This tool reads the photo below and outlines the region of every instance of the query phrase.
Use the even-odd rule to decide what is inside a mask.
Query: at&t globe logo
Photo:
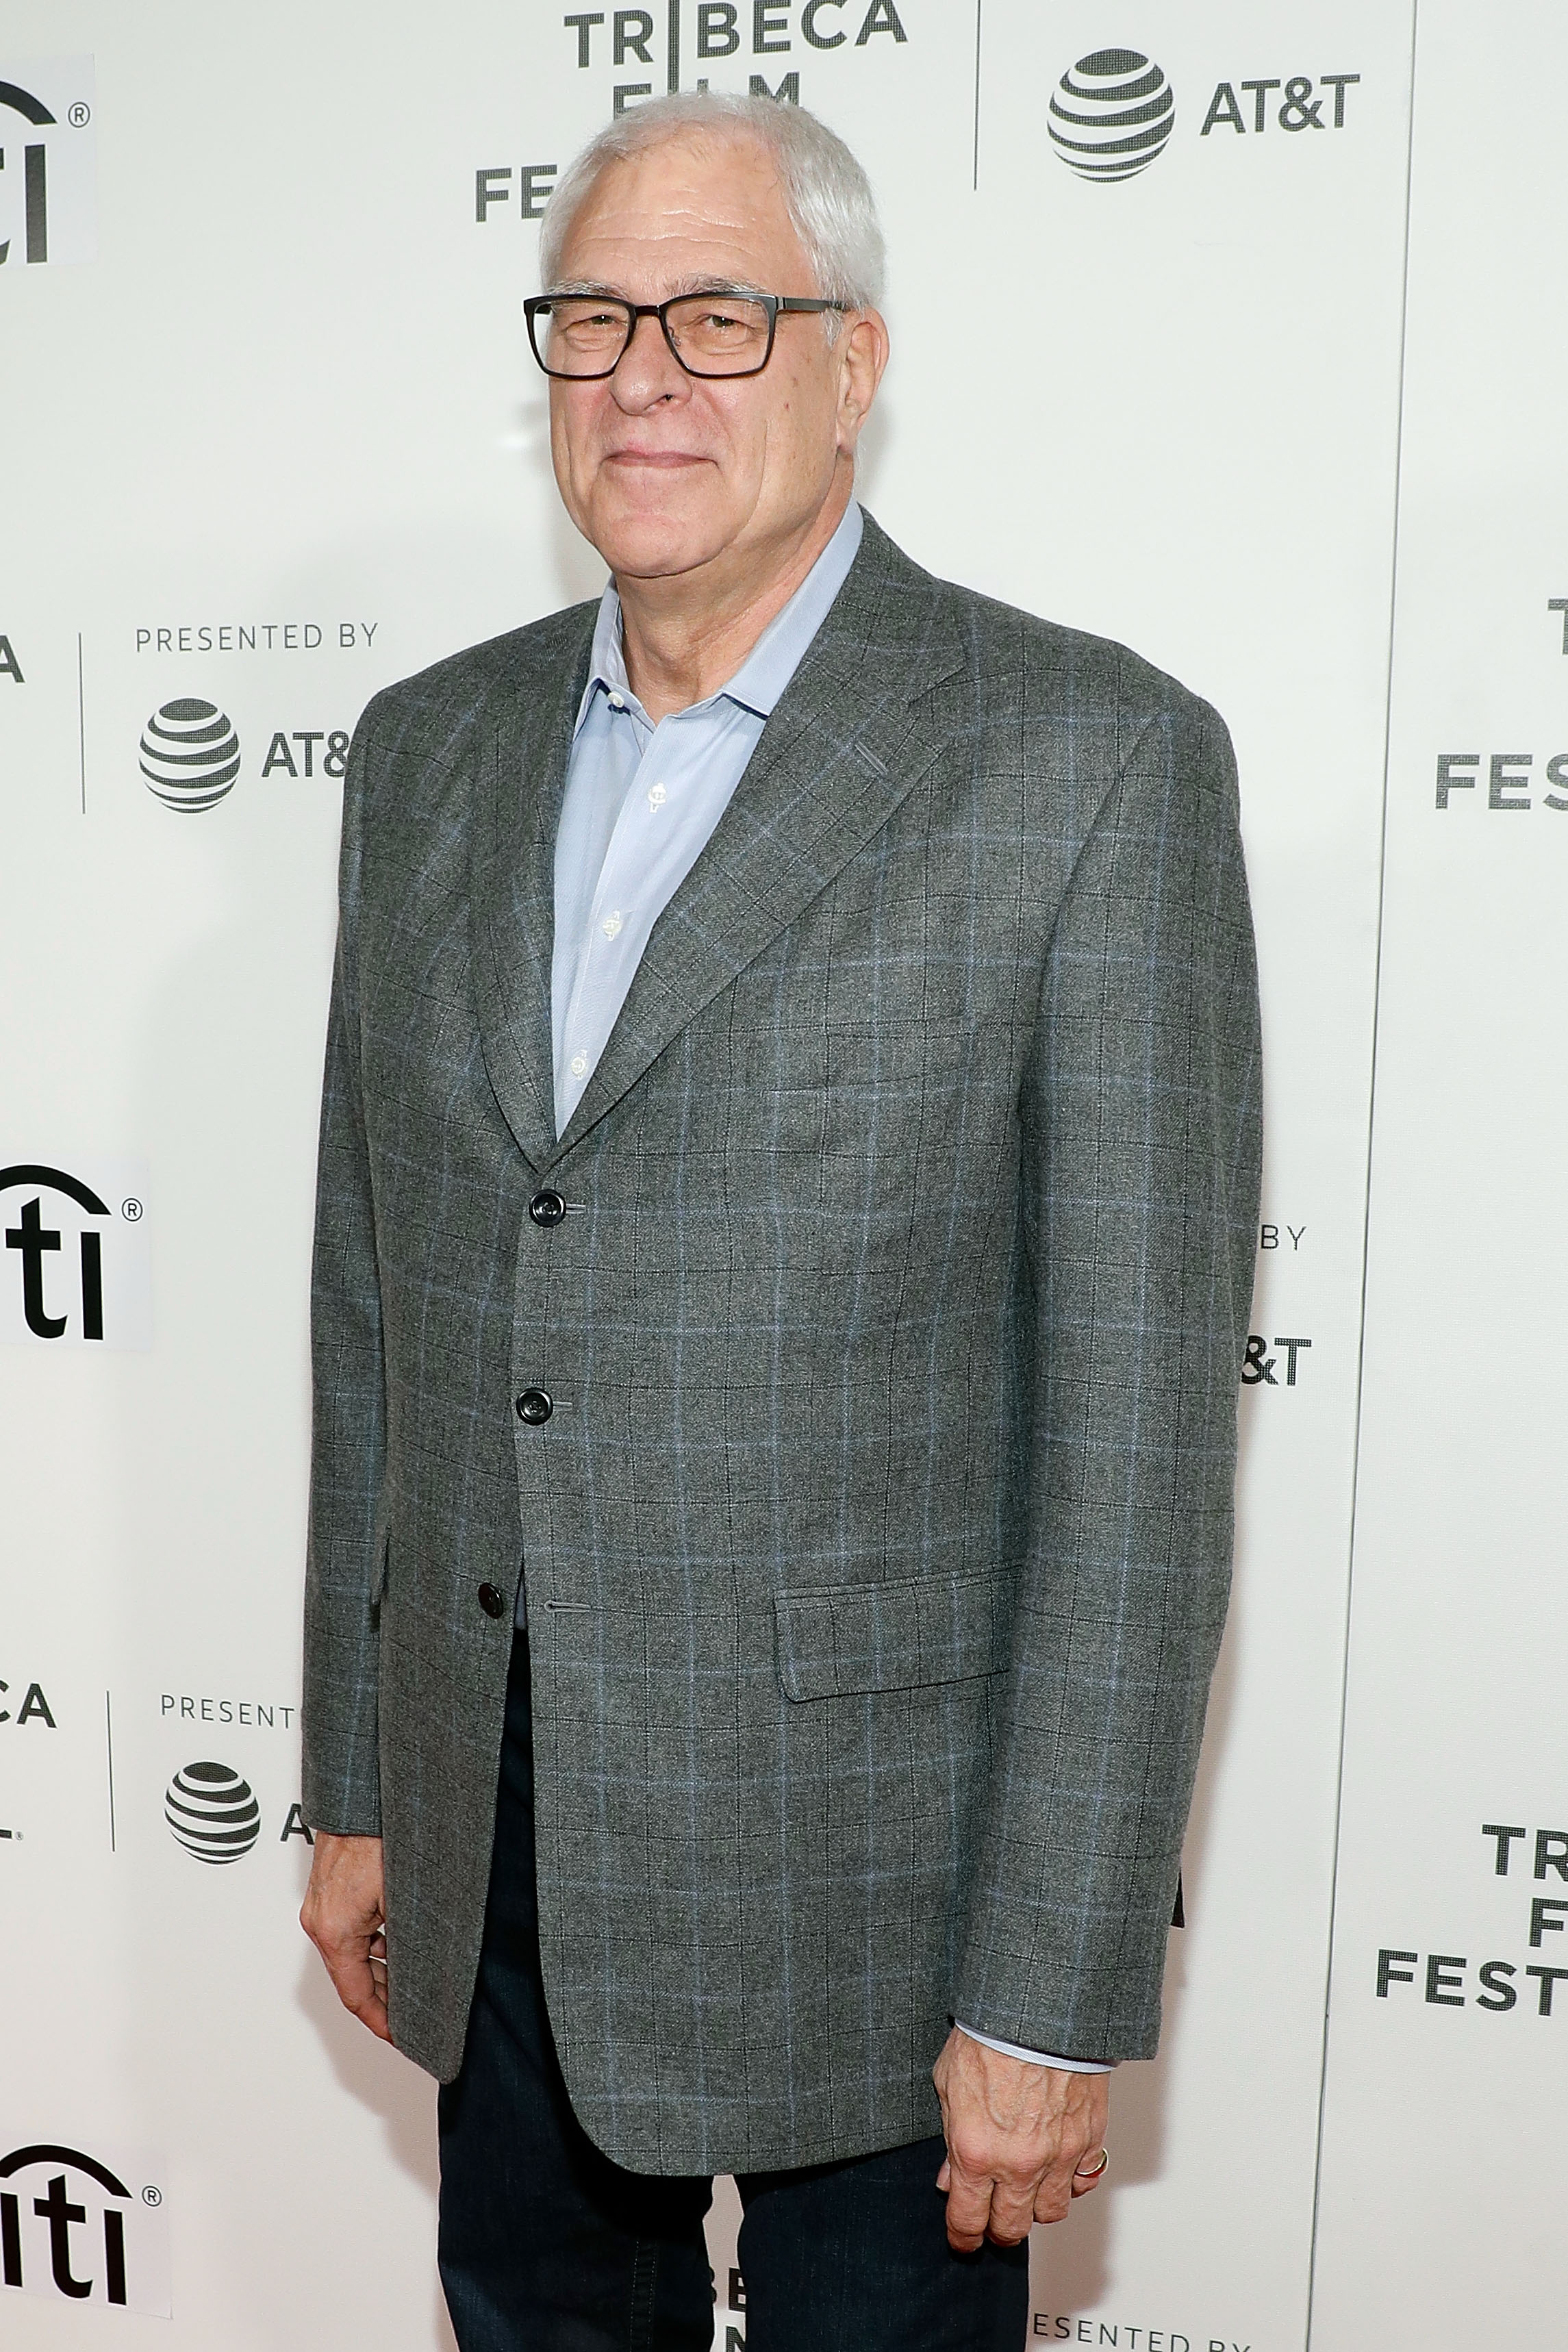
[[[195,1761],[184,1768],[170,1783],[165,1796],[165,1819],[175,1840],[188,1853],[208,1864],[230,1863],[248,1853],[257,1843],[260,1827],[260,1809],[248,1783],[230,1767],[216,1761]]]
[[[1062,76],[1049,103],[1047,129],[1058,154],[1078,174],[1093,180],[1125,180],[1143,170],[1164,151],[1175,121],[1173,94],[1162,68],[1142,54],[1131,49],[1108,48],[1083,57]]]
[[[210,809],[230,791],[240,770],[240,745],[230,719],[209,701],[196,698],[181,698],[163,704],[148,720],[140,741],[140,768],[149,788],[165,805],[185,813]]]

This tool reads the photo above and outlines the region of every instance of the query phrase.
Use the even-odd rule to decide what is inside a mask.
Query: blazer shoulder
[[[952,619],[971,650],[971,664],[981,696],[1022,696],[1026,714],[1054,709],[1072,718],[1115,718],[1141,729],[1158,719],[1223,728],[1224,721],[1203,697],[1123,643],[1049,619],[951,583],[943,583]]]
[[[360,727],[384,739],[434,721],[445,729],[477,712],[500,688],[525,685],[530,677],[554,678],[563,662],[587,649],[598,604],[597,599],[561,609],[530,624],[465,648],[379,690],[366,705]]]

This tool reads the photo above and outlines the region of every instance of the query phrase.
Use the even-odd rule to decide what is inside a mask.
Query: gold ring
[[[1098,2179],[1109,2165],[1109,2153],[1107,2148],[1102,2147],[1096,2160],[1089,2166],[1079,2165],[1075,2171],[1075,2179],[1086,2180]]]

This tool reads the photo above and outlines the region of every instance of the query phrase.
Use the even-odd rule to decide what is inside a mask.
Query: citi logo
[[[0,63],[0,266],[88,261],[93,257],[96,247],[92,63],[89,58],[28,63],[24,85]]]
[[[129,1163],[99,1163],[96,1182],[53,1165],[25,1161],[0,1166],[0,1230],[5,1246],[0,1273],[0,1341],[89,1346],[145,1347],[151,1335],[143,1179]]]
[[[167,2242],[159,2189],[149,2184],[137,2195],[110,2166],[76,2148],[47,2142],[17,2147],[0,2159],[0,2284],[32,2294],[168,2315]]]
[[[26,263],[43,263],[48,259],[47,176],[47,151],[43,142],[31,142],[23,146],[24,251]],[[38,97],[9,81],[0,81],[0,107],[22,117],[26,123],[37,128],[54,124],[57,119]],[[0,265],[10,259],[12,239],[0,240]],[[4,149],[0,147],[0,168],[5,164]]]
[[[21,1204],[17,1224],[5,1232],[5,1247],[20,1255],[23,1311],[28,1330],[40,1339],[56,1339],[66,1331],[68,1317],[50,1313],[46,1304],[44,1267],[46,1256],[62,1250],[62,1234],[44,1224],[41,1194]],[[79,1308],[81,1334],[86,1340],[101,1341],[104,1336],[101,1234],[98,1228],[83,1228],[79,1234]],[[94,1218],[108,1218],[109,1206],[89,1187],[61,1171],[40,1165],[21,1164],[0,1170],[0,1192],[36,1184],[64,1193]]]
[[[1175,121],[1173,93],[1162,68],[1140,51],[1109,47],[1083,57],[1063,75],[1047,106],[1047,131],[1059,157],[1083,178],[1122,181],[1141,173],[1165,150]]]

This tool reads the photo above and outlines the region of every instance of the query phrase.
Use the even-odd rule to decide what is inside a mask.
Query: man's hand
[[[972,2252],[988,2237],[1004,2245],[1025,2240],[1033,2221],[1054,2222],[1065,2217],[1072,2199],[1095,2188],[1100,2175],[1077,2176],[1077,2166],[1094,2162],[1105,2142],[1109,2105],[1109,2075],[1075,2073],[1015,2058],[977,2042],[954,2026],[933,2070],[949,2153],[935,2184],[947,2194],[947,2234],[955,2250]]]
[[[391,2041],[387,2019],[383,1846],[381,1838],[316,1832],[310,1875],[300,1922],[320,1952],[341,2000],[374,2035]]]

